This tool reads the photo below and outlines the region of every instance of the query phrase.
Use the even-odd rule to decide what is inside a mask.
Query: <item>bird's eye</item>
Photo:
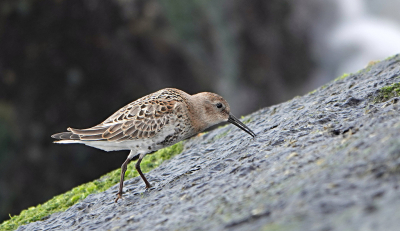
[[[218,108],[222,108],[223,107],[222,103],[217,103],[216,106]]]

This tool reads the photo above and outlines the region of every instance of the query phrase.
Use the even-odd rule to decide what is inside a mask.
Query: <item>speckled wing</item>
[[[53,135],[53,138],[65,140],[66,139],[88,141],[112,141],[119,142],[138,139],[154,137],[165,125],[169,123],[174,110],[180,110],[180,102],[174,100],[156,99],[152,99],[152,97],[147,97],[133,102],[120,109],[100,124],[91,128],[85,129],[79,129],[69,128],[69,132],[60,133]]]

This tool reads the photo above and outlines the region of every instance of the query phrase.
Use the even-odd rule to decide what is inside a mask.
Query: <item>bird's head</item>
[[[254,137],[256,136],[254,132],[250,130],[247,126],[230,113],[230,107],[227,101],[222,97],[214,93],[207,92],[203,92],[193,95],[192,99],[195,106],[195,112],[201,122],[202,126],[202,130],[222,122],[229,122],[233,124],[249,134]]]

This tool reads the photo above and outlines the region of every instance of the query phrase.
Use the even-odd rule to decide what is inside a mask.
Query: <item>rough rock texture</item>
[[[54,214],[45,220],[22,226],[17,230],[55,230],[59,229],[88,230],[94,229],[111,230],[311,230],[397,230],[400,226],[400,188],[400,123],[398,98],[392,98],[384,102],[376,102],[375,98],[381,88],[400,81],[400,55],[371,66],[360,72],[327,84],[314,92],[278,105],[262,109],[244,118],[251,120],[246,124],[259,135],[254,139],[239,129],[230,125],[189,140],[185,145],[185,151],[146,175],[155,186],[155,190],[145,191],[143,182],[138,178],[127,181],[124,199],[114,204],[117,184],[103,193],[91,195],[65,212]]]
[[[302,92],[314,71],[310,35],[315,17],[300,26],[299,14],[304,14],[304,6],[291,0],[229,0],[205,1],[136,0],[0,0],[0,222],[24,209],[45,201],[69,189],[106,173],[120,166],[127,156],[125,151],[111,158],[104,151],[72,145],[63,147],[53,144],[50,135],[70,127],[85,128],[93,126],[101,122],[121,107],[143,96],[167,87],[175,87],[191,94],[203,91],[217,92],[231,103],[234,114],[246,114],[259,108],[285,101]]]

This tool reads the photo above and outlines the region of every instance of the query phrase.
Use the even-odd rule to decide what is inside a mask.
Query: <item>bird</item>
[[[66,132],[56,133],[51,137],[58,140],[53,143],[64,144],[69,144],[74,143],[83,144],[106,151],[130,150],[129,155],[122,165],[120,179],[119,188],[115,202],[122,198],[124,178],[128,163],[132,160],[137,160],[135,168],[143,180],[147,189],[152,187],[139,167],[142,160],[147,154],[152,153],[162,148],[170,146],[178,142],[189,138],[214,125],[224,122],[228,122],[233,124],[243,130],[254,138],[256,134],[232,114],[231,115],[229,103],[222,97],[217,94],[209,92],[203,92],[191,95],[181,90],[173,88],[165,88],[136,100],[124,106],[98,125],[84,129],[78,129],[69,127]]]

